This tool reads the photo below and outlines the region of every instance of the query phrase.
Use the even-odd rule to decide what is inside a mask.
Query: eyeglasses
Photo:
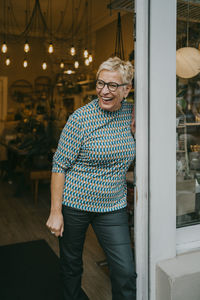
[[[119,84],[115,82],[109,82],[107,83],[102,80],[98,80],[97,79],[96,84],[97,89],[103,89],[106,84],[107,86],[109,91],[112,92],[116,91],[118,87],[127,85],[127,83],[121,84]]]

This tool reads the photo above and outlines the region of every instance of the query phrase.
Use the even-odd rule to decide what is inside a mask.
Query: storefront
[[[200,0],[137,0],[119,1],[106,1],[105,10],[109,5],[116,10],[123,6],[129,7],[129,14],[121,14],[125,28],[126,59],[133,51],[135,55],[135,77],[136,155],[135,219],[135,252],[137,272],[137,300],[196,300],[200,299],[200,291],[198,282],[200,278],[200,157],[200,135],[199,131],[200,117],[199,113],[200,81],[199,73],[200,67],[199,51],[200,35]],[[36,63],[31,65],[31,61],[37,61],[42,47],[38,46],[30,60],[31,71],[28,77],[24,66],[17,64],[25,58],[20,56],[23,41],[20,45],[16,43],[13,52],[16,56],[8,70],[3,61],[5,55],[1,54],[2,77],[0,79],[1,106],[0,115],[0,133],[5,129],[5,124],[15,124],[14,115],[10,90],[12,83],[22,79],[27,79],[38,87],[36,78],[47,78],[58,73],[55,84],[56,94],[59,104],[61,118],[60,129],[66,120],[61,115],[65,112],[65,118],[75,109],[86,103],[88,96],[92,97],[95,92],[95,75],[79,77],[75,83],[79,82],[82,90],[81,96],[75,89],[75,85],[68,88],[72,81],[67,79],[68,74],[60,71],[61,56],[49,63],[47,70],[36,71]],[[114,49],[114,31],[116,31],[116,14],[107,15],[108,20],[101,18],[102,26],[94,29],[91,41],[91,48],[96,56],[91,70],[94,71],[102,60],[110,55]],[[197,58],[186,66],[183,74],[176,75],[177,50],[186,47],[196,48]],[[38,86],[44,88],[46,94],[34,90],[32,95],[40,97],[40,102],[34,101],[34,108],[40,117],[38,121],[45,120],[42,105],[49,98],[47,82],[40,82]],[[196,74],[187,75],[192,64],[192,69],[195,63]],[[88,71],[83,63],[83,70],[81,75],[86,75]],[[23,99],[17,99],[15,106],[23,104]],[[24,112],[30,118],[30,106]],[[71,41],[71,35],[67,40],[69,48]],[[86,27],[81,38],[85,39]],[[101,45],[106,45],[103,54]],[[132,36],[132,28],[134,22],[134,36]],[[46,40],[45,50],[50,42]],[[66,66],[69,60],[69,53],[66,59]],[[5,158],[1,149],[1,159]],[[132,12],[135,5],[135,16]],[[182,60],[179,66],[185,65]],[[189,54],[190,59],[194,54]],[[99,1],[94,2],[99,5]]]
[[[177,42],[181,35],[185,37],[187,31],[180,32],[179,20],[183,19],[183,6],[187,6],[186,15],[188,17],[188,1],[179,1],[171,0],[167,1],[153,0],[151,1],[136,1],[136,111],[137,131],[136,135],[137,147],[137,163],[136,178],[137,186],[135,199],[136,219],[135,229],[136,241],[136,256],[138,276],[138,299],[199,299],[200,293],[198,282],[200,271],[199,257],[200,253],[200,237],[198,187],[198,118],[191,121],[186,119],[186,123],[182,126],[180,114],[177,110],[180,106],[180,98],[177,104],[176,67],[176,58]],[[198,11],[200,1],[190,1],[191,9]],[[198,103],[198,86],[193,90],[192,101]],[[184,129],[196,127],[193,140]],[[184,82],[186,89],[192,85],[191,80]],[[189,146],[184,142],[187,137],[190,142]],[[181,110],[186,115],[186,107]],[[184,18],[186,28],[188,19]],[[181,47],[179,42],[179,48],[184,47],[184,41]],[[194,30],[193,35],[191,39],[195,39]],[[176,27],[179,31],[176,35]],[[198,34],[195,41],[198,42]]]

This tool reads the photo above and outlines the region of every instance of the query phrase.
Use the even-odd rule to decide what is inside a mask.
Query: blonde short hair
[[[114,71],[118,71],[120,73],[123,84],[124,83],[132,84],[133,74],[133,67],[130,61],[124,61],[122,60],[118,57],[111,57],[105,61],[100,65],[96,75],[97,79],[102,70]]]

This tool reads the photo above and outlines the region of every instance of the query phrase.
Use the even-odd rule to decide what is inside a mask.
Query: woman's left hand
[[[133,108],[132,112],[132,116],[131,129],[132,134],[135,134],[136,128],[135,124],[136,126],[135,121],[135,109]]]

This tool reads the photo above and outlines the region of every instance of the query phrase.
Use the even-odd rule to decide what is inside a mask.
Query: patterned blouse
[[[63,194],[63,204],[68,206],[86,211],[97,212],[108,212],[120,209],[126,207],[127,203],[127,196],[126,173],[135,156],[135,143],[131,133],[130,125],[131,121],[132,104],[122,100],[122,106],[118,111],[111,112],[101,109],[98,103],[98,98],[88,104],[76,110],[69,118],[61,134],[57,150],[54,155],[52,172],[65,174],[65,180]]]

